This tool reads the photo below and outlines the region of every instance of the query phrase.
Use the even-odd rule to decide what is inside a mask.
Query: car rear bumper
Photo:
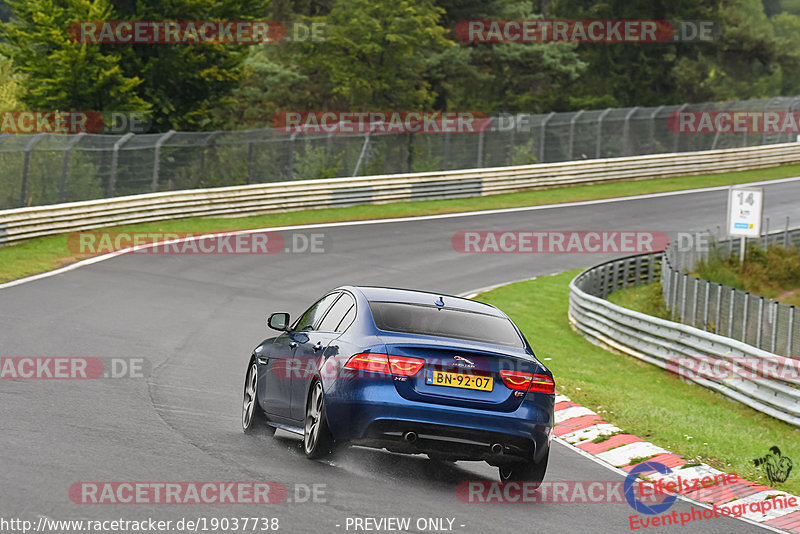
[[[554,395],[539,393],[528,393],[518,409],[512,412],[496,412],[489,410],[477,410],[439,404],[410,401],[400,396],[389,381],[386,386],[374,384],[369,387],[348,391],[347,395],[340,395],[336,388],[326,394],[326,410],[329,426],[335,439],[361,445],[386,448],[397,452],[414,453],[436,453],[452,459],[484,460],[497,465],[523,459],[539,460],[547,452],[553,423]],[[499,454],[497,444],[503,448]]]

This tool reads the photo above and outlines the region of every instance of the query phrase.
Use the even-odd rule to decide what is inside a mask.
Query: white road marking
[[[348,221],[277,227],[272,227],[205,234],[169,241],[178,243],[221,235],[235,235],[256,233],[269,231],[273,232],[371,225],[446,219],[498,214],[525,212],[561,208],[587,206],[693,194],[728,190],[732,185],[710,187],[601,199],[541,205],[444,214],[358,221]],[[138,250],[158,246],[164,242],[156,242],[136,247],[132,247],[77,262],[61,268],[9,282],[0,285],[0,290],[54,276]],[[734,184],[741,186],[770,185],[800,181],[800,176],[780,179],[751,182],[744,184]]]

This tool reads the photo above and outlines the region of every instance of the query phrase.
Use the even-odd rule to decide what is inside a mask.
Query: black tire
[[[325,412],[324,393],[321,381],[315,381],[311,387],[306,408],[303,443],[304,452],[307,458],[312,459],[318,459],[330,455],[333,451],[334,441],[329,429]]]
[[[255,361],[251,361],[246,374],[244,387],[242,411],[242,426],[244,433],[249,434],[264,433],[269,435],[274,434],[275,428],[268,424],[266,417],[258,402],[258,368]]]
[[[544,457],[538,462],[529,462],[513,464],[506,466],[501,466],[498,468],[501,481],[520,481],[531,482],[537,487],[541,484],[544,479],[546,473],[549,456],[549,449]]]

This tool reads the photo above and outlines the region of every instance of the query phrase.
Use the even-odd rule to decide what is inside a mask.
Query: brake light
[[[535,374],[531,382],[529,391],[548,393],[553,394],[555,391],[555,384],[553,378],[545,375],[539,374]]]
[[[344,367],[348,369],[390,374],[389,362],[386,354],[374,353],[361,353],[351,357]]]
[[[516,371],[502,370],[500,372],[504,384],[510,389],[520,391],[527,391],[549,393],[554,393],[555,389],[554,380],[546,375]]]
[[[425,360],[417,358],[396,356],[389,356],[389,359],[391,370],[394,375],[407,376],[413,376],[424,366]]]
[[[504,383],[509,389],[523,391],[527,391],[533,377],[532,373],[521,372],[517,371],[501,370],[500,373]]]
[[[417,358],[394,356],[378,353],[360,353],[350,358],[344,367],[349,369],[404,376],[413,376],[424,366],[425,360]]]

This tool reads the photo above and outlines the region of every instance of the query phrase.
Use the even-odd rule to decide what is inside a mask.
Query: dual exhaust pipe
[[[418,438],[417,433],[412,431],[408,431],[403,434],[403,438],[405,442],[410,443],[414,443]],[[503,454],[504,450],[504,446],[500,443],[495,443],[490,446],[491,453],[498,455]]]

